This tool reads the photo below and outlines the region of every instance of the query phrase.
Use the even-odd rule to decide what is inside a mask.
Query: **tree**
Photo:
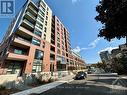
[[[127,74],[127,57],[126,53],[123,53],[121,57],[115,58],[112,59],[112,63],[111,66],[114,72],[118,73],[119,74]]]
[[[105,70],[107,66],[108,65],[104,62],[98,62],[97,65],[97,67]]]
[[[111,41],[111,39],[115,38],[119,39],[121,38],[125,38],[126,36],[126,45],[127,43],[127,0],[102,0],[98,3],[100,4],[96,6],[96,10],[98,13],[98,14],[95,18],[96,20],[101,22],[103,25],[101,29],[99,29],[99,33],[98,36],[100,37],[104,37],[104,39],[108,39],[106,40]]]

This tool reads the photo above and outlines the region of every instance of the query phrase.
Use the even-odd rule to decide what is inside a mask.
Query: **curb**
[[[60,80],[62,81],[57,81],[47,84],[40,86],[36,87],[26,90],[16,93],[12,94],[9,95],[27,95],[35,93],[38,94],[42,93],[56,87],[65,83],[68,83],[74,80],[75,79],[71,79],[66,81],[62,80],[64,81]]]

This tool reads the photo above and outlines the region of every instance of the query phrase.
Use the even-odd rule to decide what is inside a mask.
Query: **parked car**
[[[88,75],[84,72],[78,72],[75,77],[75,79],[85,79],[87,76]]]

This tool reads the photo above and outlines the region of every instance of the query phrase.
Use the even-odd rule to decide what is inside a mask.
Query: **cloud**
[[[79,1],[81,0],[72,0],[72,2],[73,4],[78,2]]]
[[[89,44],[88,47],[80,48],[82,47],[76,46],[77,47],[72,50],[77,53],[78,53],[84,50],[92,49],[96,48],[96,46],[98,43],[102,38],[98,38],[96,39]]]
[[[78,46],[74,49],[72,50],[77,53],[78,53],[83,50],[87,50],[89,48],[81,48]]]
[[[105,51],[109,51],[110,53],[113,49],[117,49],[119,47],[108,47],[104,49],[99,51],[98,54],[101,52]]]
[[[90,46],[88,47],[95,48],[98,43],[102,38],[98,38],[96,39],[87,46]]]

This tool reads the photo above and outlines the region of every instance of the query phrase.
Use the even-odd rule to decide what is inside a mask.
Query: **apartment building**
[[[111,62],[110,63],[111,57],[111,56],[109,52],[110,51],[104,51],[100,52],[100,57],[103,63],[104,61],[106,64],[110,64]]]
[[[48,5],[46,4],[44,0],[28,0],[24,5],[20,11],[13,20],[10,25],[0,46],[0,74],[16,74],[21,75],[24,73],[28,74],[31,73],[43,72],[48,73],[63,71],[75,70],[84,69],[85,66],[85,62],[81,59],[81,57],[74,55],[71,50],[70,38],[68,30],[66,28],[58,18],[57,16],[52,16],[52,11]]]

